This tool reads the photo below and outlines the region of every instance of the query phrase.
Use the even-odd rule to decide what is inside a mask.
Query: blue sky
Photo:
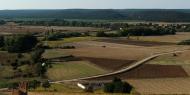
[[[151,8],[168,9],[190,9],[190,0],[0,0],[0,9],[64,9],[75,8],[79,8],[98,9],[109,9],[107,8],[116,9],[141,9],[139,8],[147,9]]]

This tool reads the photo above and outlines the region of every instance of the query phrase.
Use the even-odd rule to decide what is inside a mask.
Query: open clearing
[[[53,67],[48,70],[47,75],[49,79],[54,80],[72,79],[77,78],[85,77],[101,74],[108,72],[96,66],[84,61],[73,61],[71,62],[55,63],[54,62]]]
[[[190,89],[189,91],[190,85],[190,78],[169,78],[161,79],[157,78],[159,79],[137,79],[127,80],[130,84],[134,86],[137,92],[141,93],[143,95],[157,95],[155,94],[160,95],[162,94],[167,95],[189,95],[190,93]]]

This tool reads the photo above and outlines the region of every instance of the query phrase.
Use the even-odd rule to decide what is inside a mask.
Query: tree
[[[37,47],[31,54],[31,58],[34,64],[40,61],[42,54],[46,51],[42,48],[40,47]]]
[[[0,47],[3,47],[4,45],[4,37],[2,36],[0,36]]]
[[[114,85],[111,83],[107,83],[109,84],[105,84],[104,88],[104,92],[109,93],[114,93]]]
[[[11,65],[13,68],[13,70],[16,70],[18,67],[18,59],[16,59],[15,62],[11,63]]]
[[[42,86],[46,91],[48,87],[49,88],[51,85],[48,80],[42,83]]]

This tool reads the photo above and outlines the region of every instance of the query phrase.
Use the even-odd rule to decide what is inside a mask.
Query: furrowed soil
[[[94,80],[111,80],[115,77],[118,77],[122,79],[143,79],[154,78],[152,79],[157,78],[171,78],[184,77],[188,77],[188,75],[181,66],[169,65],[156,65],[148,64],[144,64],[140,66],[129,71],[122,73],[114,75],[103,77],[91,79]]]
[[[86,57],[81,57],[81,59],[89,61],[94,64],[104,69],[113,71],[121,69],[124,67],[126,67],[133,63],[134,62],[136,61],[134,60],[123,60],[115,59],[101,58]]]

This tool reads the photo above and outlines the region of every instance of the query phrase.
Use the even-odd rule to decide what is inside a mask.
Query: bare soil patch
[[[112,38],[112,39],[107,38],[105,39],[101,39],[96,41],[105,42],[111,43],[124,44],[130,45],[143,46],[148,46],[146,47],[155,46],[170,45],[175,45],[175,43],[165,42],[161,42],[147,41],[135,40],[121,39],[116,39]]]
[[[94,64],[104,69],[113,71],[121,69],[127,66],[128,66],[134,62],[136,61],[134,60],[126,60],[114,59],[100,58],[86,57],[81,57],[81,59],[89,61]]]
[[[103,77],[94,79],[92,80],[110,80],[114,78],[114,77],[118,77],[124,79],[140,79],[155,78],[171,78],[184,77],[188,77],[188,75],[185,71],[181,66],[169,65],[155,65],[149,64],[146,64],[142,65],[127,72],[122,73],[110,76]]]

